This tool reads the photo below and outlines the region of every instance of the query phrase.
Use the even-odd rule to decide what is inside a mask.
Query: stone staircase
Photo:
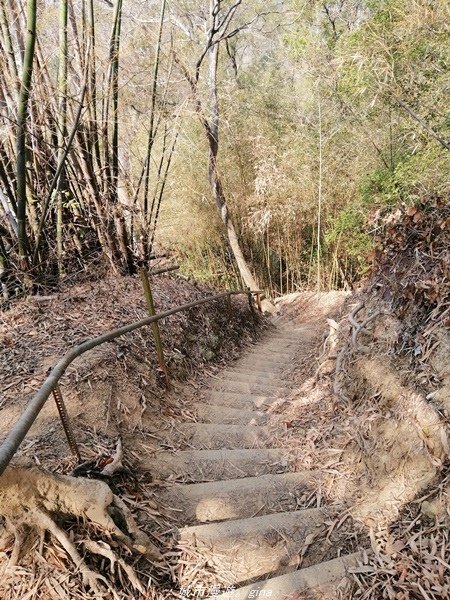
[[[161,439],[176,451],[161,451],[146,464],[156,478],[182,481],[161,489],[159,500],[161,505],[176,508],[178,523],[178,547],[200,554],[210,573],[217,573],[220,581],[226,582],[215,597],[242,600],[250,598],[266,598],[299,600],[303,598],[338,598],[338,588],[346,578],[348,568],[356,566],[362,555],[358,552],[338,557],[338,548],[323,542],[331,518],[336,517],[336,508],[326,507],[301,509],[300,498],[306,493],[314,492],[322,476],[316,471],[295,472],[295,453],[273,444],[282,433],[276,431],[270,417],[270,408],[274,402],[290,393],[289,380],[282,372],[288,370],[305,334],[305,328],[278,324],[241,359],[217,378],[212,378],[204,397],[193,405],[197,421],[179,424],[168,432],[161,432]],[[175,585],[184,586],[182,580]]]

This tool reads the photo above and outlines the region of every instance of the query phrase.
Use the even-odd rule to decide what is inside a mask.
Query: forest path
[[[295,471],[295,450],[283,446],[283,425],[276,420],[275,407],[292,392],[289,371],[306,349],[308,340],[317,333],[317,323],[294,325],[278,320],[262,340],[219,376],[211,379],[202,397],[195,404],[195,421],[178,424],[169,431],[159,432],[160,439],[175,451],[163,451],[145,463],[158,480],[179,481],[160,489],[158,502],[177,511],[175,535],[179,561],[175,568],[177,596],[231,598],[235,600],[268,597],[276,599],[337,598],[337,589],[346,575],[348,566],[355,566],[361,555],[357,553],[340,556],[337,546],[327,533],[330,523],[339,513],[338,507],[305,507],[305,497],[311,497],[323,475],[316,471]]]

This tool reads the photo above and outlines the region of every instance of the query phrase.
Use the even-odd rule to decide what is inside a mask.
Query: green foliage
[[[294,60],[299,61],[304,57],[307,48],[310,41],[310,36],[308,31],[305,28],[297,30],[295,37],[291,34],[284,34],[282,39],[284,45],[287,49]]]
[[[404,152],[401,158],[397,158],[395,167],[391,169],[381,166],[374,169],[365,177],[361,180],[359,188],[362,202],[367,207],[394,205],[400,201],[410,202],[422,197],[430,192],[440,195],[444,194],[448,184],[447,175],[450,169],[450,155],[448,151],[436,144],[429,144],[421,150],[413,154]]]
[[[395,173],[399,188],[403,191],[403,197],[417,198],[429,193],[433,192],[439,195],[444,194],[448,185],[448,174],[450,170],[450,153],[436,144],[433,144],[420,152],[407,156],[397,167]]]
[[[277,36],[263,42],[249,31],[233,41],[239,65],[237,79],[228,66],[227,58],[222,55],[221,76],[221,103],[224,126],[219,162],[225,189],[246,253],[261,284],[272,292],[289,291],[303,285],[316,285],[317,261],[320,256],[323,289],[358,279],[365,270],[367,257],[372,247],[372,236],[367,224],[374,210],[400,202],[410,202],[428,192],[445,190],[450,154],[437,143],[422,126],[396,102],[397,97],[404,101],[444,138],[449,138],[450,120],[445,96],[448,89],[449,54],[446,40],[445,1],[397,0],[327,2],[328,15],[323,3],[296,0],[290,4],[297,18]],[[215,234],[212,238],[204,228],[202,236],[196,236],[202,252],[194,254],[202,276],[216,277],[217,263],[208,250],[222,239]],[[202,166],[189,174],[191,185],[186,195],[192,198],[205,174]],[[317,242],[318,192],[320,173],[322,193],[320,255]],[[323,162],[319,165],[319,144]],[[225,269],[231,266],[220,259]]]
[[[367,212],[354,207],[350,207],[345,209],[337,215],[326,234],[325,239],[328,245],[335,247],[337,254],[351,260],[352,268],[356,277],[361,276],[365,270],[367,265],[367,258],[373,247],[373,239],[367,232]]]
[[[387,168],[383,165],[376,168],[366,176],[362,178],[359,187],[362,202],[365,206],[370,207],[380,204],[383,205],[390,204],[394,204],[399,201],[400,197],[395,174],[391,169]]]

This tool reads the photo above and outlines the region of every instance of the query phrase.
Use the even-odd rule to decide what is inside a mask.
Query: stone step
[[[240,449],[238,450],[193,450],[174,452],[162,452],[152,456],[143,458],[140,463],[141,469],[150,471],[155,479],[166,479],[170,477],[189,482],[204,482],[257,476],[265,474],[290,472],[290,466],[295,456],[284,449]]]
[[[267,336],[265,336],[261,339],[260,343],[264,344],[264,342],[271,342],[274,340],[284,340],[287,342],[297,342],[304,335],[305,329],[275,328],[270,331]]]
[[[248,393],[244,393],[237,391],[228,391],[212,390],[212,389],[205,392],[205,402],[209,402],[228,406],[231,408],[241,408],[245,410],[250,410],[268,408],[276,401],[276,396],[261,395]]]
[[[298,343],[302,336],[296,334],[292,335],[289,335],[281,332],[277,332],[265,337],[257,344],[256,348],[263,348],[269,345],[273,345],[278,344],[280,347],[285,346],[289,346]]]
[[[205,423],[229,424],[254,425],[261,425],[266,423],[267,417],[264,412],[253,410],[245,410],[217,404],[209,404],[201,402],[195,402],[193,406],[196,412],[198,420]]]
[[[269,386],[276,385],[281,385],[280,376],[272,373],[262,372],[253,372],[250,368],[239,370],[235,369],[231,370],[222,371],[219,378],[210,378],[210,384],[213,384],[218,381],[229,381],[247,383],[257,383],[265,386],[267,383]]]
[[[180,509],[179,520],[184,524],[199,522],[206,522],[219,521],[227,519],[240,519],[248,517],[298,509],[298,499],[305,493],[311,492],[321,478],[318,471],[305,471],[296,473],[272,474],[244,478],[185,485],[177,484],[163,491],[160,498],[162,506],[172,506]]]
[[[199,423],[182,423],[169,430],[160,430],[152,433],[163,442],[181,450],[190,448],[199,450],[204,449],[231,449],[260,447],[265,444],[269,436],[269,432],[265,427],[253,425],[236,425]]]
[[[333,600],[339,597],[338,588],[342,588],[345,581],[349,576],[349,571],[362,563],[363,557],[362,552],[358,552],[316,564],[309,567],[300,569],[287,574],[271,578],[243,587],[213,596],[218,600],[241,600],[270,598],[274,600],[291,600],[302,597],[301,594],[318,591],[313,598],[326,598]]]
[[[246,374],[248,373],[256,375],[274,376],[276,377],[281,375],[285,367],[285,363],[283,363],[283,367],[279,366],[271,367],[268,365],[258,365],[254,366],[254,364],[250,362],[247,364],[242,364],[240,362],[231,365],[229,371],[234,372],[232,373]]]
[[[285,336],[281,334],[278,334],[265,337],[251,347],[251,349],[253,352],[261,350],[269,346],[273,347],[277,345],[281,351],[284,348],[290,347],[296,344],[301,340],[301,336]]]
[[[312,534],[317,536],[325,531],[326,527],[324,523],[327,518],[327,512],[323,509],[309,509],[300,511],[285,512],[244,519],[230,520],[211,524],[186,527],[179,530],[179,548],[194,548],[217,573],[225,574],[230,583],[236,584],[269,574],[281,574],[296,566],[308,536]],[[313,552],[313,561],[322,560],[318,552]],[[310,566],[307,553],[302,563],[306,566]]]
[[[234,381],[231,379],[218,379],[210,382],[210,389],[220,391],[233,391],[245,393],[254,393],[258,395],[269,395],[279,397],[287,396],[292,393],[293,389],[291,388],[284,387],[276,383],[264,382],[259,383],[257,382],[251,383],[240,381]]]
[[[277,358],[281,360],[289,360],[294,356],[295,352],[295,348],[286,348],[285,346],[281,346],[277,344],[272,345],[268,345],[257,349],[252,352],[247,354],[248,359],[264,358],[268,359],[273,358]]]
[[[247,359],[240,361],[239,365],[238,370],[243,371],[249,369],[253,369],[259,371],[271,371],[275,372],[280,373],[285,370],[291,365],[292,361],[292,357],[286,360],[285,359],[277,360],[274,358],[268,358],[270,359],[254,357],[256,358]]]

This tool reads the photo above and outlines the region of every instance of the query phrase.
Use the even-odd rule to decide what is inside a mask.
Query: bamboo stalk
[[[319,85],[318,94],[318,108],[319,130],[319,168],[318,191],[318,200],[317,223],[317,291],[321,292],[321,261],[322,257],[321,238],[322,200],[323,176],[323,143],[322,120],[322,107],[320,91],[320,79],[317,85]]]
[[[9,66],[11,73],[15,79],[15,84],[14,86],[18,93],[19,90],[19,77],[18,70],[13,47],[12,40],[7,17],[4,3],[2,1],[0,4],[0,25],[2,33]]]
[[[20,89],[17,119],[17,137],[16,148],[17,152],[16,167],[17,217],[18,232],[19,258],[21,262],[21,268],[27,268],[28,264],[29,246],[26,228],[27,184],[26,143],[26,133],[27,127],[28,107],[32,77],[34,56],[36,40],[36,20],[37,0],[28,0],[27,5],[27,32],[24,57],[22,80]]]
[[[145,166],[143,201],[142,227],[143,247],[144,260],[151,252],[147,243],[148,237],[148,231],[151,221],[156,192],[153,198],[152,207],[150,214],[148,204],[150,178],[151,160],[155,137],[155,118],[156,100],[158,81],[160,62],[162,37],[166,6],[166,0],[161,0],[161,7],[158,34],[155,51],[155,58],[152,82],[151,99],[149,128]]]
[[[167,181],[168,175],[170,168],[178,137],[178,133],[176,133],[174,137],[173,141],[167,161],[164,173],[160,186],[155,215],[154,219],[153,224],[152,236],[150,241],[149,250],[150,254],[152,253],[158,219],[160,213],[160,209],[165,187]]]
[[[119,173],[119,155],[118,151],[119,143],[119,119],[118,115],[119,93],[119,57],[122,17],[122,0],[116,0],[115,9],[113,34],[112,35],[110,54],[111,66],[111,87],[113,111],[112,117],[113,121],[112,142],[112,165],[110,197],[113,204],[116,204],[118,199]]]
[[[65,190],[65,175],[64,162],[65,148],[67,133],[67,87],[68,65],[68,47],[67,36],[68,14],[68,0],[60,0],[59,27],[59,39],[60,43],[59,50],[58,91],[59,100],[58,105],[58,170],[60,172],[56,188],[57,202],[57,253],[58,271],[60,278],[63,274],[63,197]]]
[[[87,36],[89,52],[87,54],[87,71],[89,75],[88,79],[89,83],[88,87],[89,125],[89,134],[88,132],[89,148],[93,149],[98,170],[102,173],[102,167],[98,128],[97,111],[97,86],[95,49],[96,45],[95,34],[95,21],[94,0],[88,0],[87,13]]]
[[[51,198],[59,180],[59,177],[72,146],[75,137],[79,132],[79,124],[81,119],[84,103],[84,99],[86,91],[87,81],[85,77],[82,89],[77,112],[70,136],[69,137],[60,162],[47,194],[43,207],[36,237],[34,253],[33,254],[33,262],[36,262],[37,256],[39,249],[39,244]],[[91,181],[95,181],[94,177]]]

